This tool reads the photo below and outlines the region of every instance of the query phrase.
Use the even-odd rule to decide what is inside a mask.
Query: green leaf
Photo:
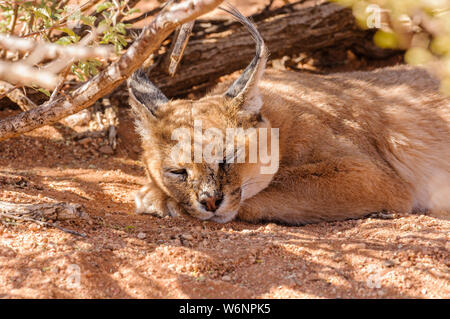
[[[42,88],[38,88],[37,90],[42,93],[49,97],[51,96],[50,92],[46,89]]]
[[[72,29],[65,27],[61,28],[58,28],[58,30],[59,30],[66,33],[71,36],[74,37],[76,37],[76,35]]]
[[[93,27],[96,20],[96,17],[90,16],[83,16],[83,14],[80,18],[82,22],[86,25]]]
[[[131,15],[135,13],[140,13],[141,11],[141,10],[137,8],[134,8],[130,10],[125,14],[126,16]]]
[[[114,6],[114,4],[110,2],[107,1],[107,2],[102,3],[97,6],[96,8],[96,12],[99,13],[105,10]]]

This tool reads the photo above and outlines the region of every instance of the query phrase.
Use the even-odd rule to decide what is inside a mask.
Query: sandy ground
[[[450,298],[449,253],[449,238],[450,222],[423,215],[397,216],[391,220],[368,219],[294,227],[271,224],[255,225],[237,221],[224,225],[196,220],[188,217],[162,219],[150,216],[138,216],[133,213],[133,193],[145,182],[144,171],[138,159],[140,150],[127,109],[120,109],[119,147],[113,156],[100,153],[102,139],[78,142],[72,140],[69,132],[61,128],[45,127],[23,136],[0,143],[0,200],[27,203],[68,201],[82,204],[91,217],[90,221],[57,222],[61,226],[86,234],[87,238],[77,237],[53,228],[44,228],[32,223],[0,223],[0,297],[5,298],[171,298],[175,297],[200,298],[444,298]],[[6,110],[0,112],[0,119],[18,111]]]
[[[74,140],[72,132],[60,126],[44,127],[26,135],[0,143],[0,201],[28,203],[65,201],[82,204],[91,217],[89,221],[56,222],[61,226],[86,234],[86,238],[74,236],[53,228],[41,227],[33,223],[0,222],[0,298],[450,298],[449,239],[450,222],[425,215],[395,216],[388,220],[372,218],[294,227],[271,224],[254,225],[238,221],[223,225],[185,217],[160,219],[152,216],[134,215],[133,195],[146,181],[143,167],[139,160],[140,147],[127,109],[121,107],[118,148],[114,154],[101,153],[103,139]],[[247,15],[262,9],[266,1],[230,1]],[[0,112],[0,119],[19,111],[6,109]],[[279,6],[284,1],[274,1]]]

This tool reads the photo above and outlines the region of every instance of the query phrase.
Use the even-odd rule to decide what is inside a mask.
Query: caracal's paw
[[[163,217],[168,216],[173,217],[178,216],[183,212],[179,206],[174,200],[170,198],[157,187],[149,184],[140,189],[135,196],[136,214],[150,214],[159,217]]]

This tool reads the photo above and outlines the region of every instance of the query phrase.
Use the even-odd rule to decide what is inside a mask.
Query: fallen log
[[[373,59],[388,58],[399,51],[385,50],[375,46],[372,39],[373,31],[360,29],[357,25],[350,9],[331,3],[323,1],[299,1],[299,2],[252,16],[269,49],[271,59],[303,53],[310,54],[316,51],[332,51],[339,51],[351,49],[355,54]],[[250,36],[239,24],[230,20],[197,20],[190,39],[176,73],[172,78],[167,71],[167,65],[164,58],[158,59],[162,62],[150,69],[149,78],[169,97],[184,95],[192,91],[193,87],[211,84],[215,79],[245,67],[254,55],[254,45]]]

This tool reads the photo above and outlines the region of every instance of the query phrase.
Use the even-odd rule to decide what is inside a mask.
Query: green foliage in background
[[[405,60],[408,64],[428,66],[441,80],[441,89],[443,93],[450,95],[450,0],[332,0],[344,6],[351,7],[354,15],[359,25],[364,28],[378,27],[374,37],[374,43],[383,48],[406,49]]]
[[[0,1],[0,32],[22,37],[39,39],[61,45],[77,44],[81,39],[82,30],[95,30],[100,33],[98,39],[90,45],[109,44],[114,46],[117,56],[121,53],[131,40],[126,37],[126,29],[131,26],[120,21],[117,17],[124,17],[139,11],[135,9],[128,9],[126,1],[96,1],[100,3],[85,12],[83,5],[63,4],[68,1],[47,0],[33,1]],[[101,60],[91,59],[86,61],[81,61],[71,66],[71,72],[81,81],[85,81],[91,76],[97,74],[102,64]],[[88,4],[89,0],[83,3]]]

